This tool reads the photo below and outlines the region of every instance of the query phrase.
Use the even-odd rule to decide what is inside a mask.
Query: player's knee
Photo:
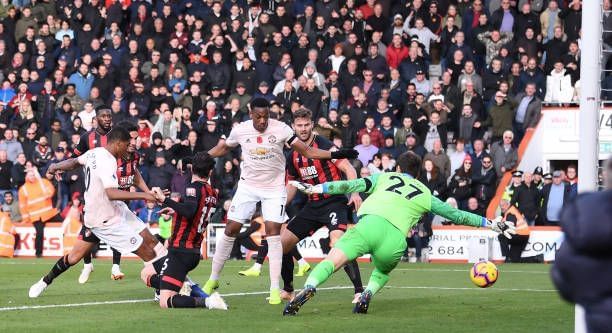
[[[141,279],[145,285],[150,286],[149,282],[151,277],[152,276],[156,274],[155,270],[152,265],[146,265],[141,271]]]

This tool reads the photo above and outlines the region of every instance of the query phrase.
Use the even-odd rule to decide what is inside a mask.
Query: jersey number
[[[202,214],[199,222],[197,231],[198,233],[202,233],[204,231],[205,227],[207,224],[206,222],[210,220],[210,216],[215,213],[216,209],[215,207],[211,207],[208,211],[208,213],[206,214]],[[204,207],[204,210],[208,208],[206,207]]]
[[[86,167],[85,170],[85,190],[86,192],[89,188],[90,184],[90,167]]]
[[[422,191],[413,184],[408,184],[408,187],[412,188],[411,189],[407,194],[404,194],[400,189],[405,187],[406,185],[404,181],[401,177],[397,176],[392,176],[388,179],[394,180],[398,180],[396,181],[398,182],[388,187],[386,190],[403,196],[407,199],[409,200],[418,195],[423,193]]]

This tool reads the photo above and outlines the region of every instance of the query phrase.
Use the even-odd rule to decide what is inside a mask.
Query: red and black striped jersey
[[[89,150],[98,147],[104,147],[107,143],[107,139],[106,134],[101,134],[95,129],[94,129],[80,136],[80,140],[77,146],[75,147],[74,152],[76,156],[80,156]]]
[[[131,153],[128,159],[121,158],[117,160],[117,176],[119,187],[119,189],[125,190],[129,191],[130,187],[134,184],[136,172],[140,161],[140,155],[136,152]]]
[[[290,153],[290,158],[287,159],[287,165],[288,179],[295,180],[314,185],[320,184],[331,181],[343,180],[342,173],[335,164],[340,161],[332,160],[325,160],[309,159],[292,149]],[[335,147],[332,142],[318,135],[314,135],[314,138],[310,144],[310,147],[325,150],[330,150]],[[317,201],[333,197],[346,198],[344,195],[314,194],[308,196],[309,201]]]
[[[171,249],[182,251],[199,253],[204,233],[210,218],[215,211],[218,199],[217,193],[208,182],[198,181],[192,183],[186,187],[184,195],[178,205],[169,205],[170,207],[175,208],[183,207],[182,212],[193,212],[195,207],[195,212],[191,218],[185,216],[176,208],[175,213],[173,226],[168,248]],[[164,202],[166,203],[171,199],[168,199]]]

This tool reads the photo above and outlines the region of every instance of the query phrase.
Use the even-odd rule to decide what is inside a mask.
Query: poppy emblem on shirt
[[[258,136],[257,139],[257,143],[260,144],[264,141],[263,140],[261,136]]]

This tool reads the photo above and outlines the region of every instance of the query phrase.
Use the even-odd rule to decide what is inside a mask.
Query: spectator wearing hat
[[[541,191],[542,188],[544,184],[543,183],[543,171],[542,167],[538,166],[534,169],[533,174],[533,184]]]
[[[235,92],[231,94],[228,98],[228,100],[238,99],[240,102],[240,111],[245,114],[249,113],[248,112],[248,103],[252,100],[252,96],[246,92],[246,84],[241,81],[236,83],[236,85]]]
[[[507,172],[515,168],[518,164],[518,153],[516,148],[512,145],[512,141],[514,137],[512,131],[508,130],[503,133],[502,141],[497,141],[492,144],[490,149],[490,153],[493,158],[495,169],[499,178],[501,178],[505,172]]]
[[[505,188],[504,195],[508,197],[508,198],[512,198],[513,195],[515,191],[522,183],[523,172],[519,170],[517,170],[512,173],[512,176],[510,184]]]
[[[523,176],[523,183],[515,189],[510,201],[510,204],[516,207],[519,207],[525,218],[529,226],[534,226],[540,212],[541,192],[533,182],[533,175],[526,171]]]
[[[422,158],[424,157],[427,152],[424,147],[420,144],[419,143],[419,139],[416,133],[412,132],[409,132],[406,137],[405,144],[399,147],[400,152],[400,155],[406,151],[410,151],[418,155]]]
[[[415,74],[416,74],[415,78],[414,78],[409,82],[414,84],[416,88],[417,92],[427,96],[431,93],[431,82],[427,79],[424,71],[420,69],[418,69]]]
[[[562,180],[562,170],[555,170],[552,174],[552,183],[544,185],[542,192],[543,202],[542,200],[541,214],[543,219],[547,225],[558,226],[560,219],[561,211],[564,205],[569,202],[571,195],[571,189],[569,185]]]
[[[470,155],[466,155],[462,162],[461,166],[454,170],[454,174],[451,178],[448,188],[448,195],[457,201],[459,209],[465,210],[468,205],[468,200],[472,194],[472,176],[473,172],[472,165],[472,159]]]

